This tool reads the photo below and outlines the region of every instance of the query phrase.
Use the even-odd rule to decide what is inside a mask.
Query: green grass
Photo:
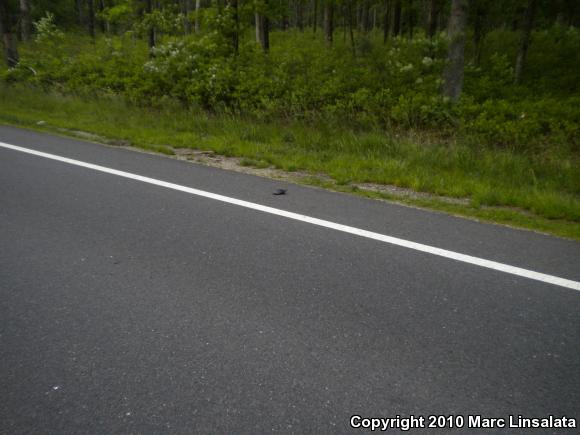
[[[507,151],[464,146],[456,141],[445,143],[429,134],[372,131],[360,132],[334,125],[321,124],[314,126],[296,122],[265,123],[251,119],[186,110],[179,105],[168,103],[160,109],[145,109],[127,105],[121,98],[92,99],[46,93],[34,88],[1,86],[0,91],[0,122],[49,130],[66,129],[87,132],[157,152],[173,155],[173,148],[188,148],[211,150],[221,155],[242,157],[242,165],[261,167],[271,166],[289,171],[301,170],[314,174],[325,173],[335,181],[323,187],[352,192],[351,182],[364,182],[395,185],[429,193],[472,200],[469,206],[446,203],[435,198],[398,200],[415,205],[580,239],[580,162],[577,156],[540,156],[517,154]],[[355,193],[373,197],[394,198],[360,190]]]

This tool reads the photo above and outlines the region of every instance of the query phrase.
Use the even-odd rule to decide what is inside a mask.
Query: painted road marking
[[[307,223],[351,234],[399,246],[434,255],[526,278],[580,291],[580,282],[542,273],[456,252],[435,247],[366,230],[271,207],[172,183],[81,161],[0,142],[1,147],[45,158],[110,174],[207,198]]]

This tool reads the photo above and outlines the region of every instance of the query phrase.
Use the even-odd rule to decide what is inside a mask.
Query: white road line
[[[85,162],[9,144],[0,142],[1,147],[82,167],[179,191],[271,214],[367,238],[463,262],[555,285],[580,291],[580,282],[529,270],[481,258],[463,254],[390,236],[300,214],[262,205],[176,184]]]

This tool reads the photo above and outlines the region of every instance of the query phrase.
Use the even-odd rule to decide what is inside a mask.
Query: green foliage
[[[458,135],[469,143],[539,153],[556,146],[565,152],[578,153],[578,126],[579,122],[577,68],[580,64],[580,36],[576,29],[565,29],[557,26],[534,34],[527,80],[522,86],[514,86],[511,58],[516,51],[517,39],[513,32],[495,31],[488,34],[486,41],[489,53],[485,53],[479,66],[467,64],[464,96],[459,105],[454,106],[440,97],[441,73],[445,62],[446,42],[441,35],[430,40],[420,34],[412,38],[392,38],[386,46],[380,42],[380,35],[371,33],[358,41],[356,58],[352,56],[348,41],[337,38],[332,50],[327,50],[322,39],[305,32],[292,31],[272,33],[272,51],[266,56],[252,40],[243,42],[238,56],[233,56],[229,32],[233,25],[231,14],[209,7],[204,12],[205,34],[189,36],[165,36],[149,57],[144,42],[134,37],[152,25],[167,34],[178,32],[184,18],[174,9],[168,8],[144,15],[131,32],[121,37],[99,38],[96,42],[78,35],[63,35],[54,25],[54,16],[49,14],[36,23],[37,35],[35,41],[23,50],[21,65],[2,74],[6,81],[29,82],[81,94],[119,94],[136,103],[155,106],[168,99],[215,112],[228,112],[268,119],[302,119],[309,122],[347,123],[357,128],[402,129],[428,130],[447,137]],[[121,3],[105,11],[108,15],[122,17],[127,11],[127,3]]]
[[[97,18],[103,20],[115,28],[126,30],[131,27],[134,13],[129,1],[126,1],[107,7],[97,13]]]
[[[148,149],[171,154],[173,150],[164,145],[169,144],[176,148],[196,148],[242,158],[242,164],[259,167],[273,166],[287,170],[299,170],[317,174],[324,173],[349,190],[351,182],[389,184],[452,197],[471,198],[470,206],[455,207],[453,211],[560,233],[580,238],[580,166],[575,155],[557,153],[531,154],[496,148],[472,147],[461,142],[449,141],[442,143],[428,133],[386,133],[380,130],[356,131],[346,125],[338,126],[319,121],[313,127],[299,121],[268,123],[242,117],[216,116],[203,111],[183,108],[171,101],[159,102],[156,109],[136,107],[113,95],[105,98],[83,98],[40,92],[36,89],[19,86],[0,87],[0,120],[37,127],[38,120],[44,120],[42,128],[81,130]]]
[[[136,21],[133,27],[133,31],[139,36],[144,37],[149,29],[154,28],[159,32],[159,31],[170,34],[178,33],[182,27],[184,18],[183,15],[176,12],[175,8],[165,8],[163,9],[156,9],[149,13],[144,14],[141,19]]]
[[[441,76],[446,60],[448,42],[441,32],[430,41],[419,28],[412,37],[392,37],[383,45],[381,31],[355,32],[354,50],[346,28],[336,29],[332,48],[327,48],[321,31],[272,30],[270,51],[266,55],[254,40],[253,15],[257,11],[269,18],[275,30],[292,11],[285,2],[238,2],[239,52],[233,50],[234,10],[226,1],[201,9],[202,33],[185,35],[185,20],[194,21],[194,11],[186,16],[175,1],[159,0],[151,13],[144,12],[144,3],[133,0],[110,0],[96,18],[105,21],[110,33],[91,39],[72,25],[78,18],[64,1],[39,0],[31,13],[36,20],[34,40],[19,46],[22,61],[13,69],[0,69],[0,80],[12,85],[21,83],[72,96],[67,102],[82,115],[46,96],[38,101],[37,113],[57,126],[84,129],[134,142],[145,148],[170,153],[167,142],[179,147],[195,146],[241,157],[244,165],[326,173],[347,189],[350,181],[390,184],[453,197],[470,197],[473,208],[503,206],[516,207],[541,218],[580,222],[580,145],[578,139],[580,120],[580,33],[577,27],[554,24],[555,17],[544,12],[534,32],[521,85],[513,84],[513,67],[521,35],[508,29],[520,3],[484,1],[485,18],[481,57],[475,65],[472,35],[468,32],[463,96],[457,105],[441,97]],[[21,119],[30,109],[6,90],[3,119]],[[149,29],[155,28],[157,46],[150,50],[145,41]],[[53,114],[46,109],[49,100],[60,112]],[[22,94],[34,102],[37,94]],[[411,12],[418,14],[417,2]],[[450,13],[446,2],[443,14]]]
[[[517,51],[518,33],[505,30],[487,32],[480,64],[466,64],[464,94],[459,104],[453,105],[440,96],[441,74],[445,63],[447,42],[441,34],[430,40],[418,31],[412,39],[405,37],[390,38],[384,45],[379,31],[356,35],[355,57],[347,34],[342,38],[337,32],[332,50],[327,48],[321,35],[294,30],[272,32],[270,53],[265,55],[254,41],[253,30],[247,24],[253,11],[251,3],[240,6],[242,36],[238,55],[233,54],[231,35],[234,25],[232,9],[204,8],[202,34],[182,36],[184,17],[172,2],[138,19],[134,19],[135,5],[128,0],[113,3],[99,15],[113,25],[124,28],[131,24],[131,30],[119,36],[100,37],[95,40],[70,32],[65,35],[56,27],[54,15],[48,14],[35,23],[35,40],[21,47],[21,63],[14,69],[1,71],[1,77],[8,82],[21,82],[81,95],[118,95],[133,103],[148,107],[161,107],[171,101],[178,101],[181,106],[269,121],[284,122],[299,120],[313,126],[326,125],[329,130],[347,125],[355,131],[380,131],[392,134],[422,132],[440,143],[457,141],[474,149],[493,149],[537,157],[543,161],[556,158],[577,160],[580,153],[577,130],[580,123],[580,89],[576,74],[580,67],[580,32],[575,28],[556,25],[534,32],[523,85],[513,85],[513,61]],[[329,148],[324,137],[299,138],[289,134],[283,141],[288,146],[298,144],[308,150]],[[387,145],[384,141],[376,141],[371,145],[353,140],[356,145],[341,143],[338,149],[383,154]],[[430,180],[392,177],[383,181],[436,190],[442,188]],[[498,201],[490,190],[463,190],[461,194],[476,195],[484,204]],[[150,51],[141,38],[151,26],[158,32],[158,45]],[[278,17],[285,11],[260,3],[257,7],[272,17]],[[347,170],[334,174],[345,181],[352,176]],[[449,149],[442,146],[440,162]],[[473,48],[467,46],[467,60]],[[393,174],[400,169],[388,168]]]
[[[45,16],[41,18],[37,21],[33,23],[36,31],[36,41],[41,42],[48,42],[53,41],[57,42],[63,38],[64,36],[63,32],[60,31],[55,24],[55,16],[50,12],[46,12]]]
[[[580,121],[580,97],[570,97],[564,100],[564,105],[561,98],[550,98],[546,97],[538,100],[522,100],[518,101],[496,100],[491,99],[479,104],[464,99],[459,109],[464,121],[461,126],[464,134],[477,138],[480,142],[519,151],[529,151],[539,153],[550,151],[558,154],[557,144],[573,154],[580,154],[580,144],[578,140]]]

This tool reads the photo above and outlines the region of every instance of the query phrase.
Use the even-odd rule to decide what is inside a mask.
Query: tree
[[[356,55],[356,51],[354,38],[353,25],[353,20],[352,1],[354,0],[347,0],[347,6],[348,24],[351,47],[353,57],[357,56]]]
[[[369,31],[370,27],[369,20],[369,0],[363,0],[362,5],[361,12],[360,27],[360,31],[365,33]]]
[[[105,9],[105,4],[104,0],[98,0],[98,4],[99,18],[97,21],[99,25],[101,32],[104,33],[107,31],[107,27],[106,22],[102,17],[102,15]]]
[[[413,33],[415,22],[415,13],[412,0],[408,0],[407,5],[407,19],[408,33],[409,39],[413,39]]]
[[[23,41],[29,40],[32,26],[30,14],[30,7],[29,0],[20,0],[19,5],[20,3],[20,15],[21,33],[21,37]]]
[[[333,42],[334,22],[334,9],[333,0],[325,0],[324,9],[324,34],[327,46],[331,47]]]
[[[304,7],[303,0],[297,0],[296,3],[296,25],[302,33],[304,30]]]
[[[447,64],[443,72],[443,95],[450,98],[453,102],[459,98],[462,90],[464,71],[465,30],[467,18],[467,0],[452,0],[448,29],[448,35],[449,43]]]
[[[75,11],[77,15],[77,20],[78,24],[80,27],[84,26],[85,19],[84,18],[84,0],[75,0]]]
[[[535,15],[536,5],[536,0],[529,0],[525,13],[523,28],[514,72],[514,81],[516,84],[520,83],[530,42],[531,32],[532,32]]]
[[[87,0],[87,8],[88,10],[87,15],[88,13],[87,20],[87,29],[89,34],[93,39],[95,36],[95,19],[94,0]]]
[[[316,33],[317,28],[318,24],[318,0],[313,0],[313,19],[312,21],[313,33]]]
[[[255,33],[256,43],[261,44],[262,44],[262,18],[261,14],[257,11],[255,11]]]
[[[389,0],[384,0],[383,21],[383,43],[387,42],[390,30],[390,4]]]
[[[270,28],[270,21],[267,15],[256,11],[255,14],[256,41],[260,44],[264,52],[267,53],[269,52],[270,44],[269,38]],[[267,1],[264,6],[266,10],[268,5]]]
[[[155,47],[155,28],[150,23],[148,30],[148,45],[150,49],[150,50]],[[145,0],[145,12],[150,15],[153,11],[153,1],[151,0]],[[93,0],[88,0],[91,1]]]
[[[238,0],[228,0],[228,7],[232,17],[233,21],[233,27],[230,33],[232,40],[232,47],[235,55],[237,55],[239,51],[239,19]]]
[[[440,8],[439,0],[430,0],[429,2],[428,21],[428,25],[427,32],[429,39],[432,39],[435,34],[437,30],[437,24]]]
[[[12,11],[11,11],[7,0],[0,0],[0,33],[2,34],[2,38],[5,50],[5,57],[7,65],[11,68],[16,66],[19,61],[19,57],[17,45],[17,39],[15,33],[13,32],[14,22]]]
[[[190,18],[190,14],[192,10],[192,0],[182,0],[180,1],[181,5],[181,11],[183,15],[183,19],[184,33],[186,34],[190,34],[192,30],[192,28]],[[197,11],[196,14],[197,16]]]
[[[397,36],[400,34],[401,28],[401,22],[402,4],[401,0],[395,0],[394,9],[393,31],[393,36]]]
[[[195,33],[199,33],[200,29],[200,16],[201,0],[196,0],[195,7],[195,18],[194,29]],[[187,0],[185,1],[190,1],[188,0]]]
[[[484,35],[484,25],[486,8],[482,0],[475,0],[475,18],[473,26],[474,30],[473,32],[474,54],[473,59],[475,65],[479,65],[481,60],[482,46],[482,42]]]

